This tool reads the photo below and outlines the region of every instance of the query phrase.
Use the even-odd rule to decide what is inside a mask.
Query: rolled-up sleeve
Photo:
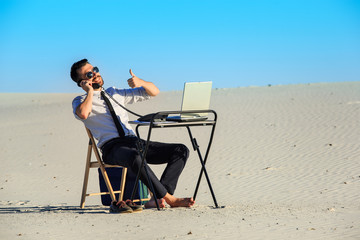
[[[72,102],[73,113],[76,119],[83,121],[82,120],[76,113],[76,110],[80,104],[84,101],[85,96],[79,96],[75,98],[74,98]]]

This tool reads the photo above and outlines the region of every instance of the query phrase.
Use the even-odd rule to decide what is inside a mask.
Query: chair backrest
[[[84,127],[86,128],[86,131],[89,137],[89,146],[91,143],[92,149],[93,150],[99,164],[98,168],[99,167],[104,164],[101,157],[100,153],[98,149],[94,138],[91,132],[88,128]]]

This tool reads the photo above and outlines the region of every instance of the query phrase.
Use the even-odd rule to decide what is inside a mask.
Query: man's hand
[[[131,68],[129,71],[131,76],[133,76],[126,81],[128,81],[128,85],[132,88],[142,87],[144,84],[144,80],[141,79],[136,76],[135,75],[132,71]]]
[[[134,88],[143,87],[147,93],[151,96],[155,96],[160,92],[158,88],[152,83],[141,79],[135,76],[135,75],[130,68],[129,72],[132,77],[129,79],[128,80],[128,85],[132,88]]]
[[[85,92],[89,93],[89,91],[93,90],[92,83],[92,81],[90,80],[82,80],[80,83],[80,85]]]

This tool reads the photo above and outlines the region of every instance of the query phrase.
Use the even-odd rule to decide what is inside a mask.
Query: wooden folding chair
[[[89,137],[89,143],[87,153],[85,172],[82,192],[80,206],[80,208],[84,208],[85,204],[85,198],[89,196],[102,195],[109,194],[112,201],[121,201],[123,200],[124,191],[125,187],[126,180],[127,168],[122,166],[116,165],[108,165],[103,162],[93,136],[90,130],[85,127],[87,133]],[[87,188],[89,176],[90,168],[100,168],[103,178],[108,190],[108,192],[91,193],[87,193]],[[122,173],[120,185],[120,191],[114,191],[111,184],[107,173],[105,169],[110,167],[118,167],[123,168]],[[132,201],[136,202],[147,201],[151,198],[147,198],[145,199],[135,199]],[[91,161],[92,150],[96,157],[96,161]],[[115,194],[119,193],[119,199],[117,200]]]

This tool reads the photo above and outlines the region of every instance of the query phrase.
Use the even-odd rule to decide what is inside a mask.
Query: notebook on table
[[[210,105],[211,92],[212,86],[212,82],[211,81],[207,82],[186,82],[184,85],[183,96],[182,98],[181,111],[204,110],[208,110]],[[192,121],[202,121],[208,119],[208,113],[183,113],[179,115],[168,116],[166,119],[168,121],[187,122]]]

